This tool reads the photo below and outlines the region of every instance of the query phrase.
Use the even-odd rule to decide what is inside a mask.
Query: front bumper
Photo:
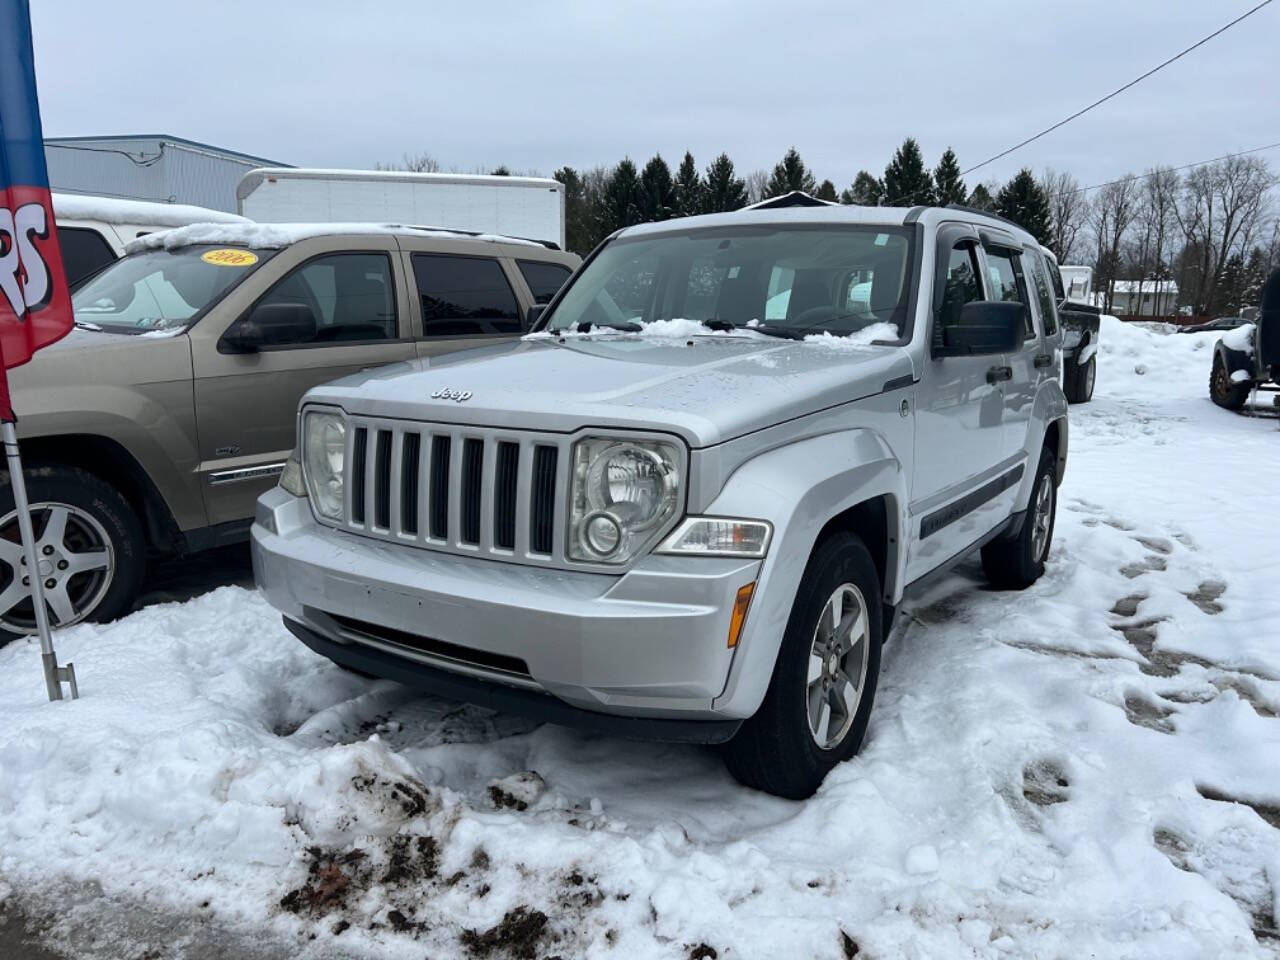
[[[251,537],[255,579],[267,598],[305,642],[335,661],[471,702],[491,702],[494,693],[511,706],[566,723],[575,719],[535,708],[552,698],[579,711],[623,717],[711,724],[701,736],[637,723],[637,735],[669,739],[726,740],[742,718],[717,713],[712,702],[724,689],[735,652],[726,643],[737,589],[757,579],[762,561],[719,558],[647,556],[620,575],[546,569],[453,555],[361,537],[314,523],[307,501],[275,488],[260,498]]]

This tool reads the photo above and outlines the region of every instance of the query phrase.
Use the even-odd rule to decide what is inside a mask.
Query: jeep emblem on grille
[[[429,396],[434,399],[452,400],[459,403],[469,400],[473,395],[471,391],[466,391],[456,390],[449,388],[439,388]]]

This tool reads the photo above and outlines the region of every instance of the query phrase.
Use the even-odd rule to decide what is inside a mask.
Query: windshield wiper
[[[642,332],[643,328],[640,324],[629,321],[614,322],[588,321],[579,321],[574,328],[577,333],[588,333],[594,328],[599,328],[625,332]]]
[[[742,325],[736,324],[731,321],[713,318],[700,321],[703,326],[715,331],[753,331],[768,336],[793,340],[801,340],[804,334],[791,328],[770,324],[748,324]]]

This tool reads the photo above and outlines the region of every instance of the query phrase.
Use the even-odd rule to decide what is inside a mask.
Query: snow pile
[[[1222,334],[1221,338],[1224,345],[1230,350],[1245,352],[1252,357],[1254,339],[1256,328],[1255,324],[1249,323],[1235,328]]]
[[[130,253],[148,249],[173,249],[196,244],[230,244],[262,249],[282,248],[303,240],[323,236],[346,235],[404,235],[532,246],[543,246],[533,241],[488,234],[475,235],[431,228],[387,223],[297,223],[269,224],[245,221],[236,224],[216,223],[199,223],[141,237],[130,242],[125,249]]]
[[[805,342],[841,349],[864,347],[878,341],[897,341],[901,335],[897,325],[889,322],[878,322],[847,335],[834,335],[828,331],[815,334],[810,334],[805,337]]]
[[[1257,518],[1280,515],[1280,490],[1257,482],[1257,465],[1275,457],[1276,423],[1219,411],[1204,395],[1213,335],[1169,335],[1103,320],[1095,400],[1071,410],[1071,452],[1048,572],[1025,593],[986,592],[974,561],[904,606],[886,650],[876,706],[862,755],[837,769],[811,801],[792,804],[735,786],[712,750],[612,740],[430,698],[347,674],[305,650],[254,592],[227,587],[184,605],[153,606],[111,626],[83,625],[59,632],[59,654],[77,663],[82,699],[46,704],[34,643],[0,648],[0,884],[40,917],[64,884],[102,886],[92,922],[104,938],[140,901],[194,930],[215,922],[294,956],[701,957],[1274,958],[1280,878],[1280,602],[1271,541],[1257,536]]]
[[[54,192],[52,196],[55,218],[61,220],[91,220],[114,224],[178,227],[196,223],[249,223],[246,218],[233,214],[198,206],[133,200]]]

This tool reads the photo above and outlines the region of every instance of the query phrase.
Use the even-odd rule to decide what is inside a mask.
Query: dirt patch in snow
[[[540,911],[522,905],[506,913],[501,921],[490,929],[481,932],[473,929],[464,930],[459,940],[471,956],[482,957],[501,957],[508,956],[522,960],[534,960],[542,943],[551,936],[546,915]]]
[[[1069,779],[1059,765],[1051,760],[1040,760],[1028,765],[1024,768],[1022,793],[1025,798],[1033,804],[1043,807],[1065,802],[1069,799]]]
[[[1200,583],[1195,591],[1186,594],[1187,598],[1203,612],[1209,615],[1216,615],[1221,613],[1224,608],[1217,600],[1226,592],[1226,584],[1220,581],[1210,580]]]

